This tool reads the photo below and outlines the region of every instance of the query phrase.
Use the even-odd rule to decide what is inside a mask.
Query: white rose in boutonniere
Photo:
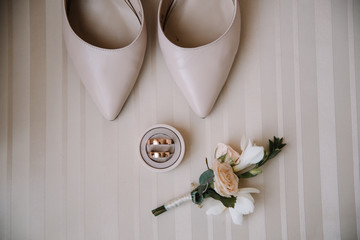
[[[228,163],[224,162],[223,163],[217,160],[214,160],[212,165],[212,169],[214,173],[214,187],[216,192],[222,196],[227,197],[235,196],[238,192],[238,187],[239,179],[234,173],[232,168]]]
[[[238,164],[234,166],[233,165],[234,172],[238,172],[250,166],[259,162],[263,159],[264,155],[264,147],[253,144],[251,140],[247,140],[243,137],[241,141],[241,148],[242,152],[239,158]]]

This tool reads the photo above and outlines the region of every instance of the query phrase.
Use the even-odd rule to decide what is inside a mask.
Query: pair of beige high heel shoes
[[[63,0],[63,34],[68,53],[84,85],[104,117],[109,120],[115,119],[120,112],[136,81],[142,65],[146,49],[147,35],[143,8],[140,0]],[[158,26],[158,41],[167,66],[173,78],[194,112],[200,117],[204,118],[209,114],[228,76],[237,51],[240,39],[240,13],[237,0],[161,0],[157,16]]]

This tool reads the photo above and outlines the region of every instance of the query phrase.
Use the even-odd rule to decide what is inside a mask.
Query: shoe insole
[[[236,10],[232,0],[175,0],[172,10],[169,14],[164,28],[164,32],[168,39],[178,46],[185,47],[196,47],[204,45],[216,40],[228,29],[234,16]]]
[[[108,49],[114,49],[123,47],[128,45],[136,38],[141,26],[138,17],[127,4],[124,0],[68,0],[68,7],[67,11],[70,24],[76,34],[85,41],[95,46]]]

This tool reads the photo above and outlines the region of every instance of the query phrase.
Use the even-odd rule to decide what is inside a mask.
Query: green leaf
[[[214,189],[210,188],[205,192],[204,196],[205,198],[208,197],[212,197],[213,199],[221,201],[224,206],[228,208],[231,207],[233,208],[235,205],[236,201],[236,197],[233,196],[228,198],[222,196],[217,193],[216,192]]]
[[[238,174],[236,175],[240,178],[249,178],[257,176],[255,175],[254,175],[249,172],[244,172],[246,173]]]
[[[209,183],[205,183],[207,184],[202,184],[200,185],[195,189],[191,192],[192,201],[196,204],[201,204],[205,198],[204,195],[208,189],[209,187]]]
[[[281,152],[282,148],[286,146],[286,143],[283,143],[283,138],[278,138],[274,136],[273,142],[272,140],[269,140],[269,152],[268,154],[265,150],[264,152],[264,156],[262,160],[256,164],[254,168],[251,169],[251,170],[241,174],[239,173],[236,175],[240,178],[247,178],[254,177],[260,174],[261,172],[262,171],[258,168],[260,167],[266,163],[269,160],[275,157]]]
[[[274,148],[274,141],[273,143],[270,139],[269,142],[269,151],[272,152]]]
[[[262,173],[262,170],[261,169],[254,167],[256,168],[251,169],[251,170],[241,174],[237,174],[238,177],[241,178],[247,178],[254,177]]]
[[[204,199],[204,195],[199,193],[198,191],[194,190],[195,191],[191,192],[192,201],[196,204],[197,204],[197,205],[202,203]]]
[[[204,194],[208,188],[209,186],[209,184],[207,183],[205,184],[201,184],[198,188],[197,192],[200,194]]]
[[[278,138],[274,136],[273,145],[272,151],[273,150],[278,149],[282,149],[285,145],[286,147],[286,143],[283,143],[283,138]]]
[[[225,161],[226,157],[227,154],[225,154],[216,159],[221,160],[219,161],[223,163]]]
[[[200,175],[199,180],[200,185],[209,184],[211,184],[214,180],[213,181],[214,177],[214,173],[213,170],[209,169],[207,170]]]
[[[253,175],[257,175],[262,173],[262,170],[258,168],[253,168],[255,169],[252,169],[248,172]]]
[[[262,160],[258,163],[257,162],[256,167],[259,167],[266,163],[269,160],[275,157],[281,152],[282,148],[286,146],[286,143],[283,143],[283,138],[278,138],[274,136],[274,137],[273,141],[269,140],[269,153],[264,152],[264,156]]]
[[[280,154],[281,149],[277,149],[279,148],[275,149],[274,148],[273,152],[270,153],[267,159],[268,160],[274,158],[279,152]]]

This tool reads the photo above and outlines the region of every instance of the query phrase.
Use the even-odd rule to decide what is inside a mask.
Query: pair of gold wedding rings
[[[169,145],[173,144],[173,140],[172,139],[160,138],[162,139],[155,138],[153,139],[149,139],[147,143],[149,145]],[[149,153],[149,156],[154,159],[163,158],[169,158],[172,154],[168,151],[153,151]]]

